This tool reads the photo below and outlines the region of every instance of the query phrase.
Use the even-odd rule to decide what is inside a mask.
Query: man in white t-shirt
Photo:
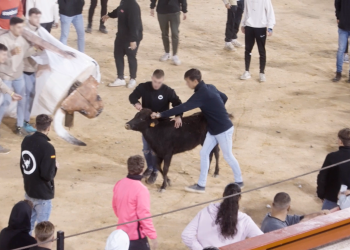
[[[26,0],[26,16],[28,19],[29,15],[29,10],[33,8],[36,8],[40,10],[42,14],[41,19],[41,26],[44,27],[50,34],[52,26],[53,27],[58,27],[59,19],[58,7],[57,0]]]

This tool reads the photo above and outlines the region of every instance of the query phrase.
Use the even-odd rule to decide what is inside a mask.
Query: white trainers
[[[259,77],[259,81],[262,82],[266,82],[266,77],[264,73],[260,73]]]
[[[344,63],[349,63],[349,55],[348,54],[344,54]]]
[[[126,81],[124,79],[120,79],[118,78],[112,83],[108,84],[109,87],[113,87],[126,86]]]
[[[236,50],[234,46],[231,42],[226,42],[224,48],[225,50],[230,51],[236,51]]]
[[[242,80],[246,80],[251,78],[251,74],[247,71],[243,72],[245,73],[239,78]]]
[[[129,83],[128,84],[128,88],[134,88],[136,85],[137,84],[135,79],[130,79]]]
[[[174,55],[172,59],[174,64],[178,66],[181,65],[181,62],[177,55]]]
[[[165,53],[162,57],[161,56],[159,60],[162,62],[164,62],[170,59],[171,59],[171,57],[169,53]]]
[[[233,39],[231,42],[234,46],[235,47],[240,48],[244,47],[244,45],[240,43],[237,39]]]

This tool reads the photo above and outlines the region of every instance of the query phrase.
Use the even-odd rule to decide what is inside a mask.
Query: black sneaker
[[[102,23],[101,22],[99,29],[100,32],[104,34],[107,34],[108,32],[104,24]]]
[[[143,174],[143,177],[146,178],[150,176],[153,172],[153,170],[151,169],[146,169]]]
[[[340,81],[342,76],[341,73],[342,72],[336,72],[336,76],[334,77],[332,81],[335,82],[339,82]]]
[[[245,187],[244,186],[244,182],[235,182],[236,186],[237,185],[241,188]]]
[[[157,179],[158,175],[158,172],[152,172],[148,179],[146,181],[147,184],[154,184]]]
[[[92,33],[92,24],[88,24],[88,25],[85,31],[87,33]]]
[[[194,184],[194,185],[186,187],[185,190],[185,191],[189,192],[198,193],[202,194],[205,193],[205,187],[202,187],[197,184]]]

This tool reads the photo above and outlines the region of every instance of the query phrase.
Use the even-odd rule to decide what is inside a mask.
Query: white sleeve
[[[58,4],[56,0],[53,1],[55,1],[53,11],[54,11],[53,16],[54,14],[54,23],[58,23],[59,21],[59,11]]]
[[[251,218],[252,217],[248,217],[248,219],[246,227],[246,237],[249,238],[255,237],[259,235],[262,235],[263,233]]]
[[[248,10],[247,5],[247,1],[248,0],[244,1],[244,14],[243,19],[241,25],[243,27],[247,26],[246,25],[246,22],[248,18]]]
[[[26,11],[25,9],[26,16],[25,14],[27,20],[29,17],[29,10],[34,7],[34,0],[27,0],[26,3]]]
[[[204,248],[203,247],[199,242],[197,238],[197,233],[200,216],[200,211],[195,217],[187,226],[182,233],[181,237],[183,242],[189,249],[194,250],[201,250]]]
[[[230,2],[228,0],[223,0],[224,4],[226,5]]]
[[[266,0],[266,8],[267,24],[267,28],[273,29],[276,23],[274,10],[272,4],[271,0]]]

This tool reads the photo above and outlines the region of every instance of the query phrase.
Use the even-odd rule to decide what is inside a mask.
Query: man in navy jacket
[[[168,117],[188,111],[196,108],[200,108],[208,123],[208,130],[205,141],[200,153],[201,159],[201,171],[198,183],[192,186],[186,187],[185,191],[200,193],[204,193],[209,167],[209,154],[218,142],[223,152],[224,158],[233,170],[235,181],[239,186],[243,187],[243,180],[239,164],[233,155],[232,150],[232,139],[234,128],[225,107],[225,104],[228,98],[225,94],[217,90],[215,86],[209,84],[205,84],[202,80],[201,72],[197,69],[190,69],[185,74],[184,78],[189,88],[194,89],[195,92],[188,101],[170,110],[159,113],[152,113],[152,119]]]

